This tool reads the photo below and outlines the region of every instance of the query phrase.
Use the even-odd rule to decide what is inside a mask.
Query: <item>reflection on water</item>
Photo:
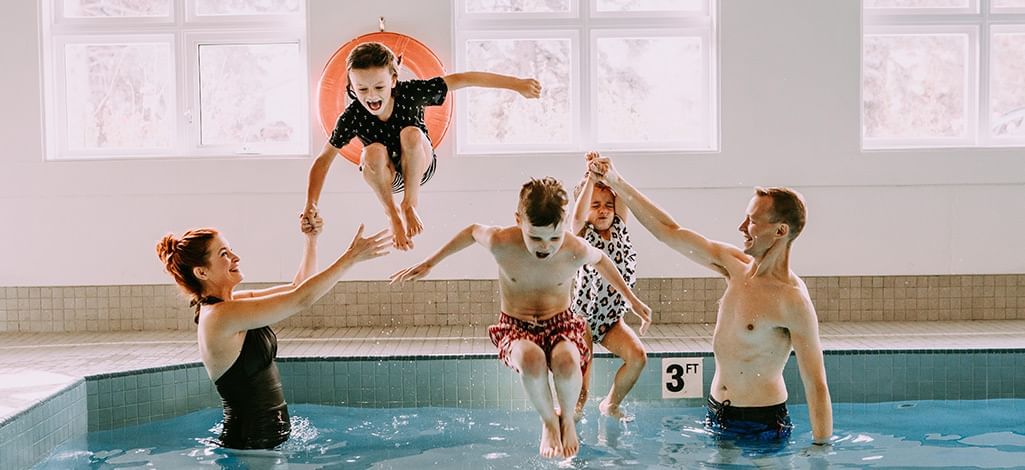
[[[404,409],[364,409],[309,405],[291,406],[293,437],[276,451],[230,451],[207,444],[218,432],[219,409],[205,410],[170,420],[111,431],[96,432],[63,445],[37,468],[211,468],[304,469],[311,468],[374,469],[588,469],[627,468],[652,469],[727,468],[891,468],[926,467],[1021,468],[1025,459],[1025,400],[991,400],[987,401],[926,401],[910,403],[834,404],[836,434],[832,446],[812,446],[804,405],[789,406],[796,427],[792,439],[784,445],[716,441],[703,426],[704,408],[656,408],[633,404],[634,421],[628,423],[599,416],[594,402],[578,426],[583,446],[578,457],[564,461],[545,460],[537,456],[540,424],[534,412],[440,408]]]

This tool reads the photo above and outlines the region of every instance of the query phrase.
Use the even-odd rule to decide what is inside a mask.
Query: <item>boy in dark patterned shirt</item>
[[[306,202],[302,215],[303,222],[319,217],[317,206],[327,173],[339,149],[357,136],[364,145],[360,168],[364,178],[380,200],[389,219],[395,247],[407,251],[413,247],[412,237],[422,232],[422,223],[416,210],[420,186],[434,174],[436,159],[424,120],[424,106],[442,105],[449,90],[473,86],[510,89],[527,98],[538,98],[542,89],[538,81],[484,72],[464,72],[423,80],[398,81],[398,62],[393,52],[381,43],[371,42],[358,45],[347,58],[348,79],[347,92],[352,101],[339,117],[334,131],[310,169]],[[405,192],[402,202],[397,206],[392,193]],[[405,184],[411,180],[418,184]]]

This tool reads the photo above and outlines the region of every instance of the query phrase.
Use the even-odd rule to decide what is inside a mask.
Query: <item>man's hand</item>
[[[608,185],[612,185],[617,183],[622,179],[614,167],[610,158],[597,156],[596,158],[589,160],[588,168],[590,172],[595,174],[599,177],[601,181]]]

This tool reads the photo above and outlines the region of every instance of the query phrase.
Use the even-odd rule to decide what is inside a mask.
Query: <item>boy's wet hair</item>
[[[551,177],[547,177],[540,179],[532,179],[523,185],[520,192],[519,210],[522,216],[526,216],[527,220],[531,225],[539,227],[556,226],[561,223],[565,215],[565,206],[568,202],[567,194],[559,181]]]
[[[772,200],[771,223],[783,222],[789,226],[789,242],[793,241],[802,231],[806,223],[807,211],[803,196],[799,193],[789,188],[783,187],[755,187],[755,194],[760,197],[770,197]]]

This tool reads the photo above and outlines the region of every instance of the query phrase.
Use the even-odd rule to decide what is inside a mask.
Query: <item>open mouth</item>
[[[370,100],[366,101],[366,106],[367,104],[368,109],[375,112],[380,110],[382,108],[383,104],[383,100],[377,99],[379,100]]]
[[[550,254],[551,253],[543,252],[535,252],[536,257],[540,259],[544,259],[548,257]]]

